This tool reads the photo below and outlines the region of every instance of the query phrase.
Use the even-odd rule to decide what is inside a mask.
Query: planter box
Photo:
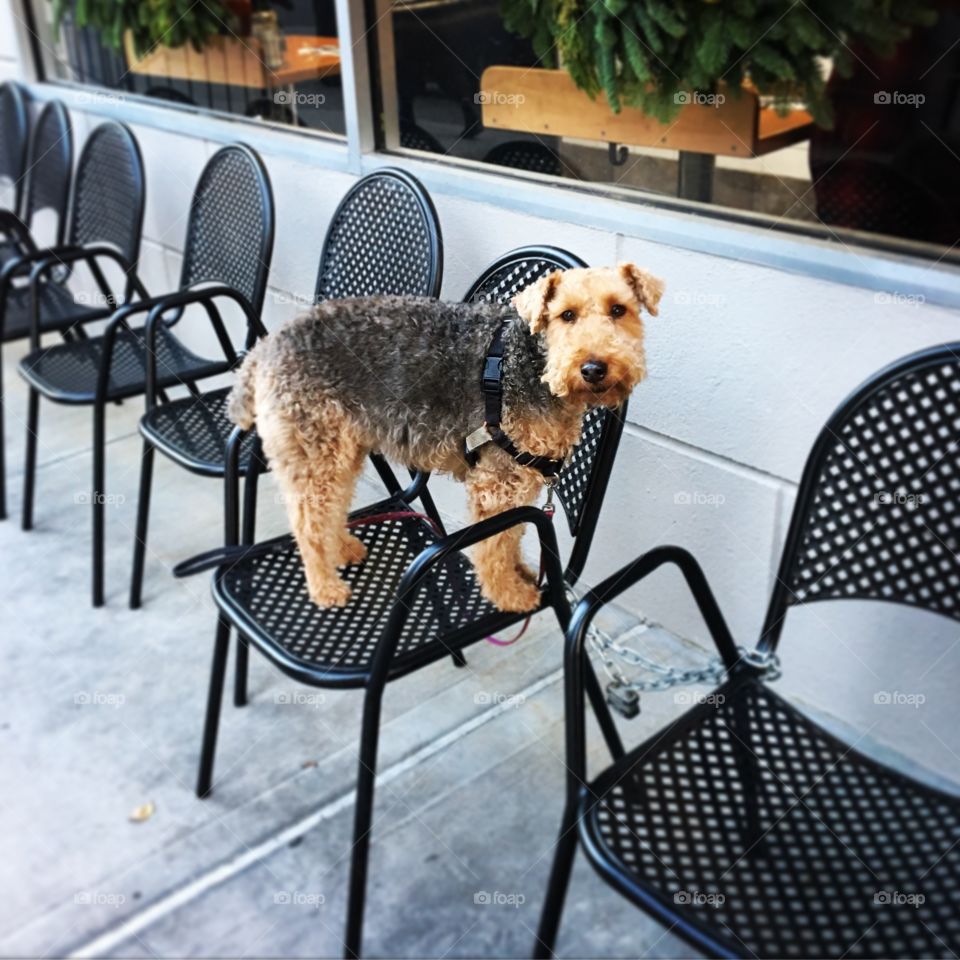
[[[337,38],[302,35],[288,35],[284,64],[276,70],[270,70],[263,61],[259,40],[255,38],[214,37],[202,51],[198,52],[189,44],[174,48],[160,46],[143,57],[137,57],[133,48],[132,38],[128,33],[125,38],[125,51],[130,72],[164,78],[238,86],[260,89],[283,86],[339,73],[340,61]]]
[[[726,156],[757,157],[808,138],[814,124],[808,112],[799,109],[782,116],[771,107],[762,107],[756,92],[745,88],[738,98],[727,94],[723,102],[715,105],[691,104],[683,107],[675,121],[666,125],[635,108],[625,107],[615,115],[602,95],[593,99],[577,88],[567,71],[493,65],[484,71],[481,80],[483,126],[499,129]]]

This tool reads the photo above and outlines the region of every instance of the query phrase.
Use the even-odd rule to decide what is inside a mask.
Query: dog
[[[426,298],[383,296],[322,302],[257,343],[243,362],[227,408],[231,421],[248,430],[255,424],[286,503],[291,527],[302,556],[310,598],[321,607],[346,606],[351,590],[336,568],[365,560],[365,545],[345,527],[355,485],[371,450],[421,470],[447,472],[465,483],[473,522],[537,500],[544,483],[542,474],[493,442],[482,443],[473,466],[464,441],[484,424],[485,405],[480,383],[491,342],[499,335],[502,343],[502,430],[517,452],[563,461],[578,442],[584,413],[592,406],[618,407],[646,374],[643,312],[656,316],[664,284],[629,262],[616,267],[571,269],[549,273],[517,295],[510,306],[482,303],[448,303]],[[537,576],[521,559],[522,528],[517,527],[477,544],[472,558],[483,596],[502,611],[528,612],[541,602]]]

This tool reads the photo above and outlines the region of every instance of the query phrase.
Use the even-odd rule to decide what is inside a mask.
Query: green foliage
[[[220,33],[229,21],[229,11],[222,0],[90,0],[51,0],[53,7],[53,17],[56,30],[66,19],[78,27],[90,27],[96,30],[105,44],[122,50],[124,32],[131,32],[136,53],[140,57],[158,46],[177,47],[189,42],[198,51],[202,50],[211,37]],[[519,23],[515,29],[525,26]]]
[[[623,103],[640,108],[666,123],[674,119],[691,91],[713,92],[722,81],[736,96],[744,79],[781,109],[801,100],[821,126],[830,126],[832,119],[820,62],[829,58],[840,75],[848,75],[855,62],[850,46],[860,46],[887,58],[915,27],[930,26],[936,19],[933,0],[752,0],[501,0],[501,9],[507,28],[531,39],[543,66],[557,65],[567,69],[577,86],[593,97],[602,91],[616,113]]]

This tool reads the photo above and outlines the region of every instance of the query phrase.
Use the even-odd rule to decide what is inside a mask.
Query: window
[[[41,41],[44,71],[48,79],[59,79],[145,96],[149,98],[328,133],[344,134],[344,117],[334,0],[284,0],[275,4],[248,0],[202,0],[200,4],[184,5],[172,0],[151,0],[150,4],[90,2],[85,5],[94,22],[78,26],[73,3],[65,3],[66,15],[58,31],[53,23],[53,5],[47,0],[30,0]],[[117,28],[112,21],[117,10],[152,11],[156,24],[139,35],[131,29]],[[189,41],[172,48],[159,41],[167,38]]]
[[[668,205],[682,199],[710,205],[697,210],[845,241],[891,245],[890,239],[916,241],[929,246],[913,250],[937,257],[954,256],[960,230],[960,13],[942,3],[934,26],[916,27],[887,60],[861,46],[840,50],[852,66],[846,78],[830,61],[819,61],[835,119],[832,129],[817,125],[800,103],[775,104],[756,94],[745,76],[741,96],[684,90],[674,94],[682,108],[675,118],[662,124],[642,110],[627,108],[614,115],[602,94],[591,102],[556,65],[556,51],[538,57],[530,40],[509,31],[504,25],[502,0],[377,0],[376,27],[387,150],[414,150],[455,160],[468,160],[597,186],[633,189]],[[589,5],[553,4],[553,8],[587,9]],[[641,3],[631,0],[622,16]],[[687,5],[705,11],[711,4]]]

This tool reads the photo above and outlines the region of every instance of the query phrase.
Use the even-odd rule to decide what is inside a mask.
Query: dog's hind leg
[[[274,408],[267,411],[258,410],[258,428],[263,436],[265,449],[283,493],[292,530],[302,556],[310,598],[321,607],[345,606],[350,596],[350,588],[337,572],[337,566],[345,562],[345,552],[352,562],[363,558],[353,542],[356,538],[346,532],[345,524],[356,481],[363,464],[366,450],[359,432],[338,404],[331,401],[312,408],[309,419],[296,421]]]
[[[524,612],[537,608],[541,593],[535,582],[536,577],[523,561],[520,546],[524,527],[517,526],[481,542],[474,548],[473,560],[483,595],[502,611]],[[466,483],[472,518],[474,522],[490,517],[514,507],[533,504],[543,484],[533,471],[516,466],[500,457],[493,458],[487,452],[467,476]]]

